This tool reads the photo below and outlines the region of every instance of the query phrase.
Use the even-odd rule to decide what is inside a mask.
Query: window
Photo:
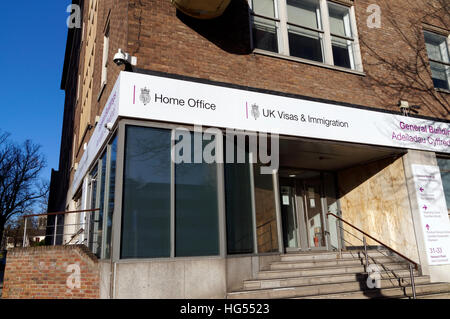
[[[215,153],[216,136],[204,133],[133,126],[126,126],[123,192],[121,258],[157,258],[220,255],[219,235],[218,164],[198,161],[194,154],[202,154],[210,150]],[[181,142],[186,148],[181,147],[179,155],[175,146],[173,162],[171,155],[173,143]],[[184,133],[179,136],[178,132]]]
[[[232,139],[230,137],[225,138],[226,144],[226,151],[231,151],[234,147],[234,162],[225,164],[225,185],[226,207],[227,241],[227,250],[228,254],[248,254],[254,252],[253,212],[253,208],[251,188],[251,176],[250,172],[251,166],[249,162],[249,153],[245,150],[245,163],[238,163],[237,156],[237,146],[235,138]]]
[[[280,54],[355,70],[361,70],[361,63],[356,63],[357,57],[360,61],[359,45],[357,46],[354,14],[351,8],[325,0],[251,0],[253,27],[253,43],[255,48]]]
[[[441,176],[444,192],[447,205],[447,207],[449,215],[450,215],[450,158],[437,158],[437,162],[440,169]]]
[[[105,258],[110,258],[111,251],[111,239],[113,216],[114,211],[115,193],[116,167],[117,159],[117,136],[116,136],[110,146],[109,174],[109,179],[108,183],[109,187],[108,192],[108,205],[105,211],[105,236],[104,243]]]
[[[427,31],[425,31],[424,34],[426,47],[430,64],[431,71],[434,87],[447,90],[450,90],[450,62],[449,47],[448,43],[449,41],[447,37]]]
[[[106,85],[107,79],[108,60],[109,50],[109,34],[110,28],[109,21],[105,30],[104,40],[103,51],[102,70],[101,86],[102,86]]]
[[[170,257],[171,251],[170,241],[171,213],[171,130],[151,129],[143,127],[127,126],[126,131],[123,195],[122,237],[121,246],[121,258],[141,258]]]
[[[175,227],[176,231],[175,236],[175,257],[219,255],[219,236],[217,176],[217,165],[214,163],[208,164],[203,161],[199,163],[194,161],[194,154],[202,154],[209,143],[215,144],[215,136],[195,132],[182,135],[184,139],[190,140],[187,145],[191,145],[191,150],[182,149],[182,152],[189,152],[190,162],[175,164]],[[200,140],[203,143],[195,143]],[[184,153],[179,155],[183,157]],[[208,135],[208,139],[204,138]]]

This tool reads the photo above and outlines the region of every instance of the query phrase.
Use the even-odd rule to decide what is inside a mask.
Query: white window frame
[[[424,35],[425,45],[426,46],[426,44],[425,33],[429,33],[446,39],[445,44],[446,42],[447,48],[446,46],[447,52],[447,57],[448,61],[443,61],[432,59],[428,54],[427,48],[425,47],[425,48],[429,62],[430,62],[444,66],[447,74],[447,80],[449,88],[450,88],[450,34],[447,35],[426,29],[423,30]],[[435,87],[436,90],[439,90],[450,91],[442,88]],[[443,55],[444,57],[444,54],[442,54],[442,48],[440,48],[442,56]],[[431,63],[429,63],[430,70],[431,72]],[[434,87],[434,82],[433,85]]]
[[[109,20],[105,29],[104,38],[103,49],[102,68],[101,85],[102,89],[107,83],[107,77],[108,65],[109,59],[108,61],[109,51],[109,45],[110,29],[110,25]]]
[[[328,0],[318,0],[320,8],[320,13],[319,17],[322,30],[314,32],[321,33],[321,38],[323,59],[323,63],[298,57],[290,56],[288,33],[288,12],[286,0],[274,0],[275,12],[275,19],[268,17],[264,17],[277,22],[277,26],[278,52],[273,52],[260,49],[253,47],[254,53],[264,53],[270,55],[274,55],[311,64],[317,64],[329,66],[343,70],[363,72],[363,68],[358,34],[356,21],[355,6],[348,6]],[[351,30],[352,37],[347,39],[353,43],[350,47],[350,53],[351,68],[347,68],[334,65],[334,61],[332,49],[332,37],[345,38],[339,35],[332,34],[330,28],[328,4],[330,3],[336,6],[346,7],[349,11],[349,26]],[[253,21],[252,0],[248,0],[252,20],[251,25],[253,29]],[[252,34],[252,43],[255,43],[255,41]],[[264,16],[256,15],[255,16],[263,17]]]

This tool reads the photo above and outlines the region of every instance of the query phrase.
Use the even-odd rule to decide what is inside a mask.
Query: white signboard
[[[107,123],[115,123],[118,117],[119,109],[119,99],[120,77],[115,85],[99,120],[94,130],[94,132],[79,163],[78,168],[74,175],[74,180],[72,186],[72,196],[74,195],[81,183],[89,168],[100,149],[110,133],[106,126]]]
[[[437,265],[450,264],[450,224],[439,167],[435,166],[419,165],[412,165],[416,194],[420,211],[421,226],[423,231],[428,260],[429,265]]]
[[[450,124],[446,123],[408,117],[300,99],[185,81],[140,74],[121,72],[121,87],[120,116],[200,125],[280,134],[303,137],[377,145],[450,153]]]

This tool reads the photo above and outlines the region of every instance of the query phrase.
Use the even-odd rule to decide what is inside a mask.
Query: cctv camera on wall
[[[123,52],[123,50],[119,48],[113,59],[114,63],[118,65],[119,66],[126,64],[133,65],[133,66],[137,65],[137,58],[133,56],[131,56],[127,53]]]

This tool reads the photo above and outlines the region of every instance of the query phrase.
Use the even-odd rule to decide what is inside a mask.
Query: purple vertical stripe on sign
[[[133,100],[133,104],[135,104],[135,98],[136,90],[136,86],[134,86]]]
[[[246,117],[248,120],[248,102],[246,102]]]

